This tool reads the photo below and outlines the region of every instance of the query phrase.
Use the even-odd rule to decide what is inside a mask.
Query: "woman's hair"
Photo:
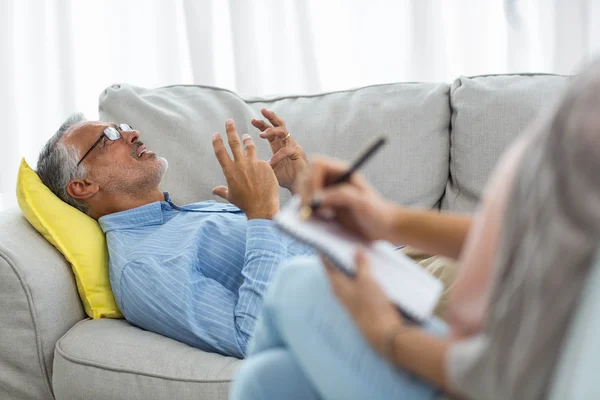
[[[552,377],[569,324],[576,311],[585,280],[594,260],[600,237],[600,62],[596,62],[574,80],[553,114],[536,125],[520,163],[506,209],[495,266],[495,274],[482,336],[481,346],[477,359],[469,368],[468,380],[476,383],[481,398],[521,398],[532,399],[545,398],[552,381]]]

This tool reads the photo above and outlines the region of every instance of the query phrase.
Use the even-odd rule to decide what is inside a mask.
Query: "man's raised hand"
[[[256,159],[256,151],[255,146],[250,136],[246,134],[242,137],[243,143],[240,139],[233,120],[228,120],[226,124],[227,140],[233,156],[233,161],[227,151],[220,134],[215,131],[212,141],[215,154],[220,164],[228,186],[218,186],[213,189],[212,193],[226,199],[246,213],[248,219],[260,218],[265,219],[271,219],[279,210],[279,199],[277,183],[277,179],[273,170],[267,162]]]
[[[273,112],[262,108],[261,113],[270,123],[260,120],[252,119],[251,124],[261,131],[260,137],[269,141],[273,155],[269,161],[274,171],[280,186],[292,191],[294,187],[294,183],[299,174],[307,168],[309,164],[306,154],[302,148],[290,134],[290,136],[284,121]]]

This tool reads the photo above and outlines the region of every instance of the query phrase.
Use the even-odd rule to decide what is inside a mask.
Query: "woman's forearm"
[[[431,335],[419,328],[411,327],[397,334],[393,342],[393,362],[405,370],[414,374],[440,388],[447,392],[451,392],[446,372],[446,361],[447,353],[452,343],[451,339],[439,338]]]
[[[423,210],[415,210],[397,207],[393,214],[393,229],[391,241],[395,243],[399,243],[411,246],[432,254],[440,255],[456,259],[459,257],[461,251],[472,222],[472,218],[468,216],[456,215]]]

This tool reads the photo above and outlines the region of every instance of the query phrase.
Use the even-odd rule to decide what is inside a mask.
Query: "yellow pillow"
[[[31,169],[23,158],[18,172],[17,189],[17,199],[22,212],[31,225],[62,253],[71,264],[76,280],[78,291],[87,315],[92,318],[123,318],[116,304],[109,281],[108,266],[108,255],[105,237],[97,221],[62,201],[43,184],[36,172]]]

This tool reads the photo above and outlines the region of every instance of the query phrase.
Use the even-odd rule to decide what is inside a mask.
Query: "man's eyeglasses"
[[[105,137],[111,141],[116,141],[122,137],[121,132],[124,131],[133,131],[133,128],[127,124],[121,123],[115,127],[113,126],[106,127],[103,131],[102,135],[98,139],[83,156],[78,162],[77,166],[79,166],[86,157]]]

